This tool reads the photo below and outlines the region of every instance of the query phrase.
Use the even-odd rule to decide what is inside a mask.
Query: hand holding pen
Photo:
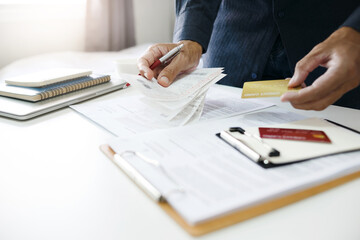
[[[198,43],[191,41],[186,40],[176,44],[157,44],[150,47],[143,55],[138,61],[138,67],[140,71],[140,74],[148,79],[157,78],[159,84],[167,88],[174,80],[178,74],[194,69],[198,65],[202,52],[202,47]]]
[[[155,70],[154,69],[162,64],[165,64],[172,60],[174,57],[180,53],[181,49],[184,45],[185,44],[181,44],[171,50],[163,56],[154,62],[150,67],[151,70]]]

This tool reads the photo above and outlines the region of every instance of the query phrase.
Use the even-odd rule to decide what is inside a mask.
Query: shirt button
[[[257,78],[257,74],[256,73],[252,73],[251,76],[252,79],[256,79]]]
[[[278,15],[279,18],[284,18],[285,14],[285,12],[283,11],[279,11],[277,15]]]

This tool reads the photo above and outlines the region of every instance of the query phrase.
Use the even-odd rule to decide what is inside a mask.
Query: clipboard
[[[331,121],[319,118],[308,118],[303,120],[276,125],[266,126],[265,127],[274,129],[279,128],[286,130],[307,131],[319,132],[326,134],[322,136],[321,140],[326,138],[329,142],[321,141],[307,141],[261,138],[259,135],[259,127],[254,127],[245,130],[240,127],[233,127],[228,130],[223,131],[216,135],[248,158],[264,168],[276,167],[325,156],[346,152],[356,151],[360,149],[360,136],[359,132]]]
[[[272,211],[282,207],[309,197],[346,183],[360,177],[360,171],[338,178],[316,186],[311,187],[303,191],[297,192],[262,203],[222,216],[221,217],[204,222],[197,225],[190,225],[182,219],[180,215],[167,203],[163,201],[157,202],[158,206],[162,208],[173,220],[192,236],[200,236],[238,223]],[[114,160],[115,153],[111,147],[108,144],[100,145],[100,150],[115,164],[119,167]],[[142,187],[142,191],[146,191]],[[120,167],[122,171],[124,170]]]

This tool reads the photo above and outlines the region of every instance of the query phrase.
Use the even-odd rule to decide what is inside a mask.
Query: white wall
[[[0,4],[0,68],[13,61],[22,58],[48,52],[65,51],[84,51],[85,19],[85,3],[74,4],[69,1],[57,4]],[[137,44],[152,42],[171,42],[174,19],[174,1],[170,0],[133,0],[134,4],[135,28],[135,35],[137,40]]]
[[[67,4],[49,5],[44,4],[40,6],[36,5],[14,4],[16,5],[0,5],[0,30],[1,34],[0,41],[0,67],[10,62],[20,58],[51,51],[76,50],[83,50],[84,23],[85,9],[80,5],[74,5],[70,8]]]
[[[133,0],[134,4],[135,25],[135,29],[136,39],[138,44],[152,42],[152,43],[163,42],[172,42],[172,38],[175,14],[175,0]]]

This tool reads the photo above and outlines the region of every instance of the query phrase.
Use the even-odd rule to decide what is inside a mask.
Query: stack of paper
[[[168,120],[160,113],[148,107],[148,103],[143,102],[144,97],[141,92],[131,96],[124,96],[120,95],[106,100],[89,101],[79,104],[70,106],[71,108],[103,127],[117,136],[126,136],[151,131],[157,129],[162,129],[172,127],[177,123]],[[205,100],[203,111],[199,120],[200,121],[230,117],[236,115],[242,114],[262,109],[272,106],[273,104],[269,102],[265,102],[258,99],[242,99],[240,94],[232,93],[222,89],[217,86],[213,86],[208,91]],[[258,123],[261,124],[261,118]]]
[[[154,131],[131,138],[113,138],[109,143],[113,150],[119,154],[128,151],[139,153],[136,155],[126,155],[124,158],[127,163],[132,166],[159,191],[188,224],[193,225],[227,214],[256,205],[316,186],[336,178],[360,171],[360,152],[356,151],[351,153],[339,154],[276,168],[266,169],[260,167],[216,136],[215,134],[230,126],[240,126],[246,128],[277,124],[282,124],[293,121],[302,120],[306,117],[278,108],[273,108],[266,111],[258,112],[215,121],[169,129],[165,131]],[[302,151],[301,147],[298,152]]]
[[[184,125],[191,122],[199,120],[203,111],[206,93],[210,87],[225,76],[222,72],[223,68],[202,68],[186,74],[179,76],[169,87],[165,88],[158,84],[156,79],[148,80],[140,76],[134,75],[123,75],[124,78],[134,87],[140,90],[144,95],[143,101],[154,111],[158,112],[166,121],[172,123],[171,125],[175,126]]]
[[[71,106],[71,108],[103,127],[117,136],[121,136],[132,135],[157,129],[162,129],[184,125],[189,123],[193,123],[197,120],[201,121],[219,118],[223,118],[271,107],[274,104],[257,99],[242,99],[240,94],[233,93],[223,90],[218,86],[211,86],[223,77],[222,69],[216,68],[212,69],[198,69],[189,74],[185,74],[176,80],[172,85],[167,88],[160,86],[155,79],[151,81],[136,75],[129,75],[123,74],[121,77],[126,81],[131,83],[133,88],[138,88],[140,91],[133,95],[118,96],[105,100],[88,101],[83,103]]]

